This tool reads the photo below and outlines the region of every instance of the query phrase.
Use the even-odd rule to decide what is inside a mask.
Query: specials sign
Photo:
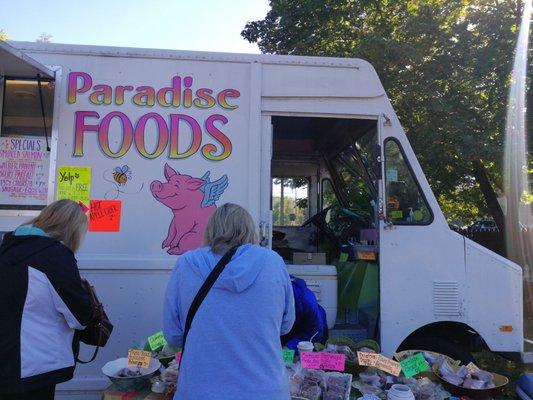
[[[85,72],[71,72],[68,77],[67,94],[67,103],[74,104],[84,95],[90,104],[97,105],[115,106],[115,110],[102,114],[93,110],[75,110],[73,157],[84,157],[84,139],[87,134],[96,134],[100,150],[110,158],[121,158],[134,147],[141,156],[147,159],[154,159],[166,154],[169,159],[184,159],[198,153],[208,160],[220,161],[229,157],[232,152],[232,143],[225,128],[229,121],[227,116],[211,111],[215,107],[226,112],[238,109],[239,91],[230,87],[216,91],[195,82],[192,76],[181,76],[177,74],[170,77],[168,86],[156,88],[148,85],[134,86],[126,84],[120,85],[111,85],[105,82],[94,82],[92,76]],[[110,149],[110,123],[119,123],[122,139],[119,149]],[[145,137],[148,123],[155,124],[157,137],[155,149],[147,149]],[[146,109],[146,113],[134,120],[120,109],[126,104]],[[205,118],[192,117],[187,111],[192,109],[205,110]],[[192,136],[192,141],[182,131],[187,130]],[[184,140],[187,148],[183,149]]]

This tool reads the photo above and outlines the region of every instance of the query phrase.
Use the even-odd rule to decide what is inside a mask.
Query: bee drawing
[[[113,171],[113,177],[116,183],[120,186],[124,186],[127,182],[127,181],[131,179],[131,171],[129,167],[130,166],[125,165],[121,167],[115,167]]]

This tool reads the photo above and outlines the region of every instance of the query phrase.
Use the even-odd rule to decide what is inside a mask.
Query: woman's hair
[[[234,247],[249,243],[255,244],[258,242],[253,220],[251,216],[245,209],[238,205],[230,203],[226,203],[217,209],[210,218],[207,225],[204,236],[204,245],[209,246],[214,253],[221,254]]]
[[[39,215],[27,224],[41,229],[51,237],[62,242],[74,252],[76,252],[80,246],[87,229],[88,220],[86,215],[79,204],[71,200],[64,199],[53,202],[43,209]]]

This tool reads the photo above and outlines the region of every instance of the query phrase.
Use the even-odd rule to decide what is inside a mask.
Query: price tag
[[[306,369],[321,369],[322,364],[322,360],[321,353],[311,352],[301,352],[300,355],[300,359],[302,367]]]
[[[162,332],[161,331],[149,337],[148,338],[148,344],[150,348],[150,350],[155,351],[157,351],[164,347],[167,343]]]
[[[303,352],[299,354],[302,367],[306,369],[319,369],[340,371],[344,371],[345,367],[345,362],[346,356],[343,354],[328,353],[310,352]]]
[[[406,359],[400,362],[401,368],[404,374],[408,379],[416,375],[429,369],[429,365],[424,358],[422,353],[417,353],[417,354]]]
[[[473,374],[471,373],[475,373],[481,370],[472,362],[470,362],[467,366],[468,373]]]
[[[376,362],[375,367],[385,372],[395,376],[399,376],[401,372],[401,367],[399,363],[382,355],[379,355]]]
[[[345,361],[346,357],[345,354],[325,353],[321,353],[322,355],[321,365],[321,369],[327,370],[338,371],[344,371],[345,367]]]
[[[283,349],[283,359],[286,364],[292,364],[294,361],[294,350],[288,349]]]
[[[360,352],[358,350],[357,354],[358,360],[358,364],[361,366],[367,366],[374,367],[376,364],[379,354],[374,353]]]
[[[376,259],[375,253],[371,251],[358,251],[357,254],[358,255],[358,259],[368,261],[375,261]]]
[[[138,350],[134,349],[130,349],[128,352],[128,365],[134,366],[138,366],[144,368],[148,368],[150,364],[151,356],[151,352],[147,351]]]

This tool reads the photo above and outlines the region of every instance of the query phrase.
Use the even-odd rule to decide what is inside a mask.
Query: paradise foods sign
[[[169,159],[183,159],[199,153],[208,160],[220,161],[229,157],[232,151],[232,143],[224,129],[229,121],[227,116],[216,113],[209,113],[202,121],[186,113],[170,113],[166,117],[157,112],[149,112],[139,117],[135,123],[126,113],[116,110],[101,116],[97,111],[80,110],[75,112],[73,157],[84,157],[84,137],[87,132],[96,132],[99,146],[102,152],[110,158],[119,158],[124,156],[134,145],[140,155],[148,159],[155,159],[167,151]],[[69,104],[75,104],[81,96],[87,96],[90,103],[96,105],[114,105],[120,108],[127,101],[137,107],[151,108],[157,105],[164,109],[193,109],[209,111],[217,105],[223,110],[233,111],[239,108],[238,101],[241,94],[238,90],[231,88],[216,91],[210,88],[196,87],[192,76],[181,76],[177,74],[171,77],[169,86],[157,88],[151,86],[111,85],[100,83],[94,85],[91,75],[85,72],[71,72],[68,77],[67,100]],[[113,121],[120,122],[122,142],[119,148],[113,151],[110,146],[110,126]],[[146,126],[150,122],[156,124],[157,137],[155,149],[147,150],[145,143]],[[192,134],[192,141],[187,137],[187,149],[178,148],[180,141],[180,131],[186,125]],[[206,137],[210,142],[205,143]]]

